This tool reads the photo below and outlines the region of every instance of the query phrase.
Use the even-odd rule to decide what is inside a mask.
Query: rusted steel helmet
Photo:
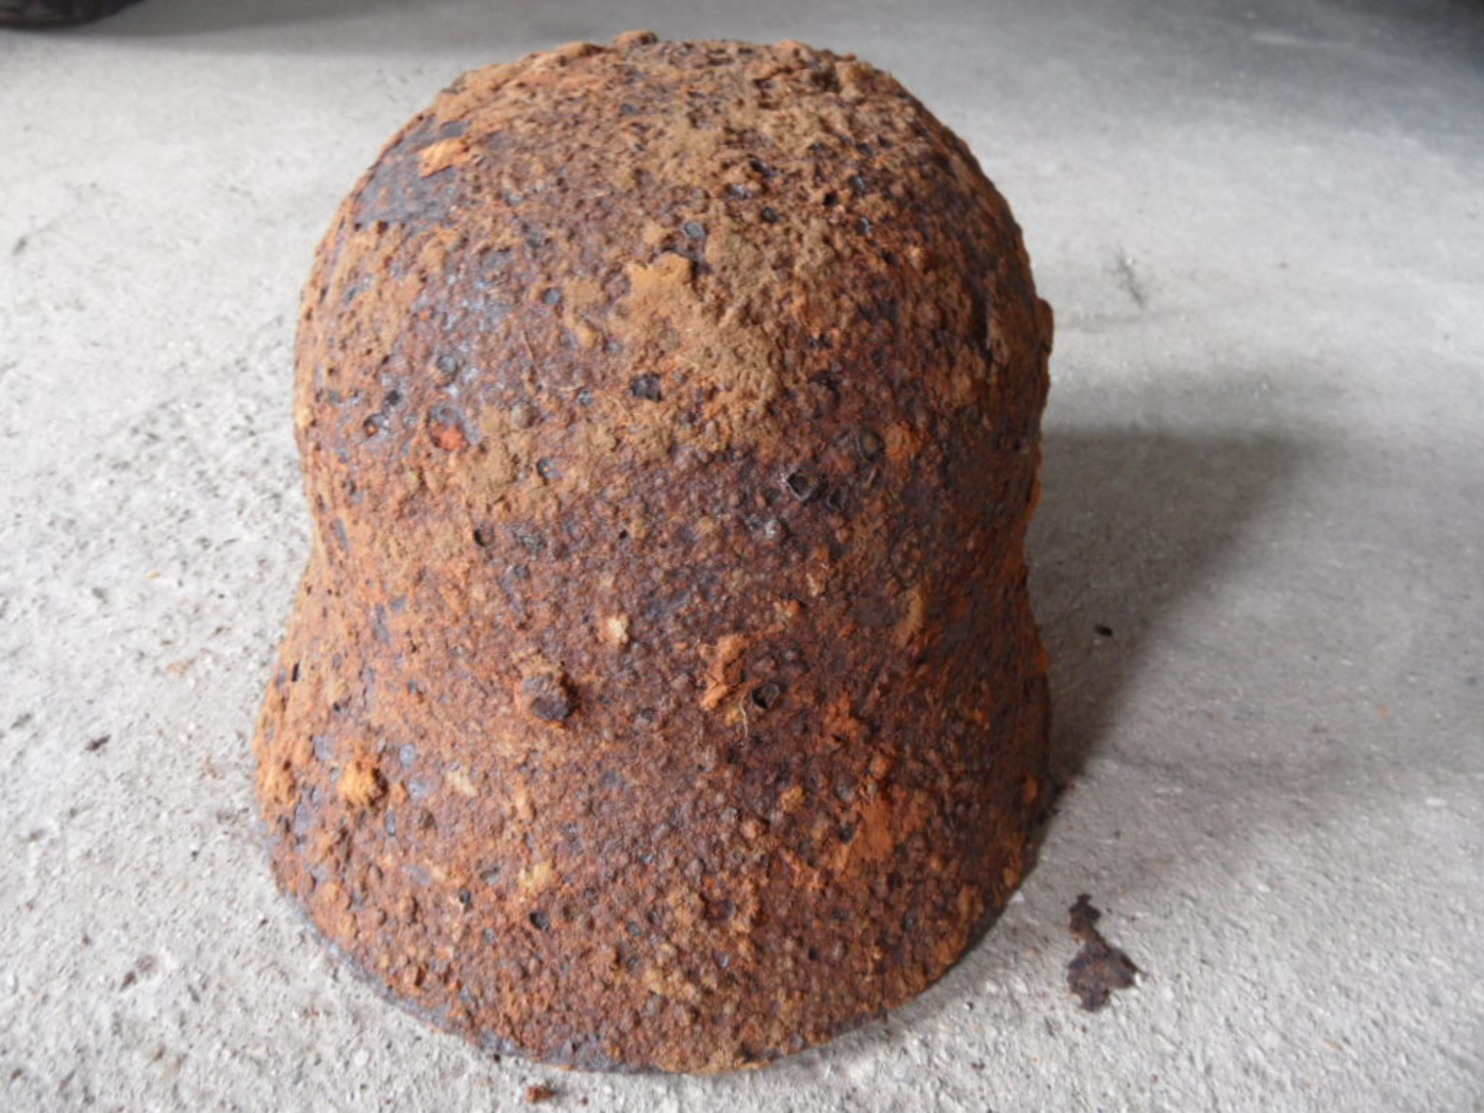
[[[1022,541],[1033,504],[1051,327],[1010,212],[964,146],[889,76],[859,61],[794,44],[673,43],[631,33],[607,47],[576,45],[465,75],[394,138],[342,207],[317,256],[297,343],[296,417],[315,543],[256,736],[261,802],[277,878],[334,949],[402,1004],[484,1046],[587,1067],[711,1071],[756,1064],[821,1041],[922,991],[965,951],[1017,886],[1046,761],[1047,669],[1028,603]]]

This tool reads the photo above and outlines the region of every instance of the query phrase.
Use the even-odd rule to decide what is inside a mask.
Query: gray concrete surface
[[[473,0],[149,0],[112,21],[69,34],[0,36],[0,1109],[516,1110],[543,1080],[559,1092],[547,1108],[613,1110],[1417,1110],[1484,1110],[1484,9],[1472,3],[1293,0],[1074,3],[694,2],[477,3]],[[288,409],[297,292],[334,207],[391,132],[459,71],[573,38],[603,39],[637,25],[675,37],[799,38],[861,54],[892,70],[967,139],[1016,209],[1059,329],[1046,434],[1045,499],[1034,537],[1037,603],[1055,661],[1057,767],[1069,784],[1025,888],[986,940],[939,985],[887,1020],[764,1071],[712,1079],[578,1075],[482,1056],[387,1005],[325,958],[272,884],[254,830],[248,734],[308,541]],[[1143,974],[1102,1013],[1082,1013],[1065,985],[1067,907],[1085,891]]]

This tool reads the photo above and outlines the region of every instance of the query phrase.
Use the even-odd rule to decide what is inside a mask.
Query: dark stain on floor
[[[1069,930],[1084,945],[1067,966],[1068,985],[1079,998],[1084,1009],[1091,1012],[1105,1007],[1113,991],[1133,986],[1138,969],[1124,951],[1109,945],[1095,926],[1102,913],[1091,904],[1089,895],[1081,894],[1070,910]]]

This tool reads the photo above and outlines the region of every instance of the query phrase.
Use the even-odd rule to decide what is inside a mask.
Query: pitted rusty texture
[[[961,956],[1017,886],[1042,787],[1047,727],[1046,665],[1028,604],[1022,542],[1034,501],[1051,327],[1010,212],[965,147],[890,77],[861,62],[794,44],[672,43],[633,33],[606,47],[577,45],[466,75],[395,137],[341,209],[318,254],[300,325],[295,414],[315,532],[314,550],[255,738],[261,800],[277,877],[331,945],[394,997],[435,1022],[488,1046],[584,1067],[713,1071],[760,1063],[818,1042],[917,994]]]

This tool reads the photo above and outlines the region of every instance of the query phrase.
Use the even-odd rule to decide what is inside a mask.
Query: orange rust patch
[[[368,759],[358,758],[353,760],[343,769],[338,786],[339,794],[346,803],[355,808],[368,808],[380,801],[385,796],[387,789],[386,780],[377,763]]]

